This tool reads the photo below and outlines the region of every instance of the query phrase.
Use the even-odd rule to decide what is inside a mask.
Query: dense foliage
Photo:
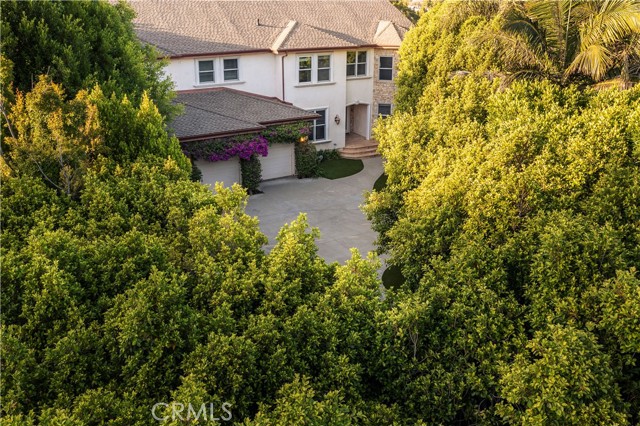
[[[2,157],[0,363],[3,425],[104,425],[207,424],[200,409],[206,403],[205,415],[248,425],[429,425],[433,424],[622,425],[640,421],[640,278],[640,89],[600,92],[547,81],[506,83],[502,44],[485,44],[480,37],[500,10],[496,2],[435,4],[405,39],[400,67],[398,109],[377,127],[388,182],[370,195],[366,208],[394,265],[399,266],[406,281],[399,289],[380,292],[379,261],[355,252],[345,265],[328,264],[317,255],[318,230],[309,228],[304,215],[283,227],[268,254],[256,218],[246,215],[247,192],[240,188],[211,190],[190,180],[192,169],[164,128],[164,120],[149,96],[132,103],[127,93],[106,94],[98,85],[70,90],[41,76],[32,90],[18,91],[6,118]]]
[[[304,178],[317,177],[319,173],[318,162],[318,156],[316,148],[314,144],[305,142],[306,143],[298,143],[294,146],[295,154],[295,166],[298,178]]]
[[[318,231],[308,229],[304,215],[283,229],[273,250],[267,255],[260,249],[267,239],[259,232],[257,220],[242,212],[247,200],[243,190],[218,187],[216,196],[205,187],[188,180],[188,174],[171,161],[146,161],[122,167],[106,161],[88,174],[82,196],[77,202],[61,197],[41,181],[30,177],[11,178],[2,186],[3,206],[3,372],[4,417],[8,424],[42,423],[93,424],[151,424],[151,408],[158,402],[212,403],[217,407],[228,401],[235,419],[255,418],[255,424],[282,424],[283,419],[299,417],[301,410],[310,421],[342,419],[344,424],[369,416],[394,419],[394,411],[376,403],[370,383],[376,382],[375,355],[379,340],[376,323],[384,320],[375,261],[361,259],[357,254],[344,266],[328,265],[317,256],[314,242]]]
[[[391,263],[401,268],[408,296],[399,298],[399,306],[412,306],[418,366],[404,399],[422,408],[418,416],[434,423],[461,421],[465,423],[504,421],[510,424],[620,424],[639,421],[640,371],[636,362],[640,353],[640,281],[637,270],[640,258],[640,86],[628,91],[578,90],[575,86],[561,87],[548,81],[512,83],[508,88],[495,72],[501,72],[500,47],[474,44],[479,30],[489,25],[490,15],[467,9],[468,16],[457,17],[449,2],[432,9],[406,39],[401,56],[399,110],[376,128],[388,178],[385,188],[370,195],[366,208],[380,236],[381,249],[390,252]],[[421,404],[417,395],[426,395]]]
[[[118,97],[126,94],[136,107],[141,103],[144,92],[156,103],[163,114],[176,113],[176,108],[170,103],[172,95],[172,81],[162,73],[163,62],[157,60],[159,54],[150,46],[142,46],[135,34],[132,26],[133,10],[123,2],[112,5],[103,1],[18,1],[12,0],[2,2],[1,26],[2,38],[0,44],[3,65],[9,72],[4,76],[3,83],[11,83],[14,89],[24,92],[30,91],[38,81],[40,75],[46,74],[56,83],[61,84],[72,98],[79,92],[99,84],[108,98],[114,91]]]
[[[262,168],[261,163],[257,154],[253,154],[247,159],[241,157],[240,162],[242,185],[251,194],[255,193],[258,189],[259,185],[262,180]]]
[[[150,156],[173,157],[184,170],[190,170],[190,162],[183,154],[177,139],[168,135],[164,125],[164,119],[154,104],[145,94],[137,108],[131,103],[126,95],[106,97],[98,86],[90,90],[80,90],[73,99],[68,100],[62,87],[42,75],[33,90],[25,94],[19,91],[5,122],[8,136],[4,138],[3,175],[28,175],[40,177],[53,187],[69,195],[78,196],[84,182],[84,176],[101,155],[121,163],[134,161],[140,157]]]

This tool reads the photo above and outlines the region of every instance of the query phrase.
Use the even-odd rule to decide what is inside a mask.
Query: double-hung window
[[[297,57],[297,61],[298,83],[305,84],[309,83],[311,84],[316,83],[331,82],[331,54],[309,54],[307,55],[302,55]]]
[[[389,81],[393,79],[393,57],[387,56],[381,56],[379,66],[379,80],[387,80]]]
[[[311,133],[309,137],[311,141],[322,141],[327,139],[327,127],[326,123],[327,113],[327,109],[318,109],[313,111],[315,113],[321,116],[321,117],[313,121],[311,128]]]
[[[215,83],[215,78],[214,61],[212,60],[199,60],[198,63],[198,84]]]
[[[317,82],[323,82],[330,81],[331,77],[331,55],[317,55]]]
[[[312,56],[299,56],[298,59],[298,79],[299,83],[310,83],[312,80]]]
[[[240,78],[239,63],[239,58],[214,58],[210,59],[197,60],[197,79],[196,83],[199,85],[204,85],[228,82],[238,82]]]
[[[233,58],[231,59],[223,59],[223,75],[224,81],[235,81],[239,80],[239,75],[238,58]]]
[[[366,76],[367,74],[367,51],[347,51],[347,77]]]

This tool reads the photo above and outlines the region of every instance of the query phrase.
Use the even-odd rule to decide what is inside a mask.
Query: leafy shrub
[[[297,176],[301,178],[317,177],[319,172],[316,148],[312,143],[297,143],[295,146],[295,161]]]
[[[338,150],[336,149],[325,149],[327,150],[322,150],[317,152],[318,162],[332,160],[338,159],[342,158]]]
[[[202,172],[192,160],[191,164],[192,168],[190,179],[194,182],[200,182],[202,179]]]
[[[261,164],[257,155],[253,154],[249,160],[241,159],[240,162],[241,168],[242,186],[246,188],[250,195],[257,191],[262,178],[261,172],[262,172]]]

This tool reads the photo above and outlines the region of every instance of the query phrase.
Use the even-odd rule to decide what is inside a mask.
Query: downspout
[[[285,86],[284,67],[284,58],[288,56],[288,52],[284,52],[286,53],[282,56],[281,57],[281,70],[282,90],[282,101],[286,102],[285,95]]]

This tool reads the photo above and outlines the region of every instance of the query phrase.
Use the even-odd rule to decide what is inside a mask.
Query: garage
[[[223,182],[225,187],[229,187],[233,185],[233,183],[241,183],[241,177],[240,164],[237,157],[224,161],[211,162],[199,160],[195,162],[196,166],[202,171],[202,183],[210,185],[213,190],[216,182]]]
[[[294,145],[292,144],[279,144],[281,143],[269,145],[268,155],[265,157],[259,157],[260,159],[262,170],[262,180],[268,180],[283,177],[291,176],[295,174]]]

